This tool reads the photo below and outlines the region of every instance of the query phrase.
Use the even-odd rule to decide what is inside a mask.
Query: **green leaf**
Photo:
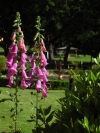
[[[44,118],[45,114],[45,111],[41,105],[40,109],[38,109],[38,112],[43,115]]]
[[[74,100],[80,101],[80,99],[76,96],[73,94],[72,93],[72,97],[76,99]]]
[[[37,118],[43,122],[46,121],[43,119],[45,118],[40,115],[38,115]]]
[[[47,118],[46,119],[47,124],[49,122],[53,119],[54,112],[53,110]]]
[[[90,94],[93,94],[93,90],[90,86],[89,88]]]
[[[100,83],[98,83],[99,88],[100,87]]]
[[[55,3],[54,2],[49,0],[48,2],[50,6],[54,7],[55,5]]]
[[[49,107],[45,109],[45,115],[48,115],[49,114],[51,110],[51,106],[49,106]]]
[[[78,75],[72,70],[71,69],[71,73],[72,73],[74,78],[76,81],[81,83],[81,77]]]
[[[69,128],[67,124],[63,123],[62,125],[67,128]]]
[[[100,79],[100,72],[97,73],[97,78]]]
[[[89,125],[87,117],[84,117],[84,125],[87,129],[89,132]]]
[[[90,127],[90,131],[93,132],[94,132],[95,128],[95,124],[92,124]]]
[[[45,10],[48,11],[50,10],[48,9],[50,9],[48,5],[46,5]]]
[[[99,65],[99,63],[96,58],[94,58],[94,62],[98,65]]]
[[[96,133],[100,133],[100,126],[98,127],[96,127]]]

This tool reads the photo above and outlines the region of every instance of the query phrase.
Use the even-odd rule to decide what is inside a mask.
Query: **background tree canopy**
[[[5,56],[7,54],[8,50],[7,51],[9,44],[10,46],[10,38],[12,31],[13,19],[14,21],[16,11],[20,11],[21,15],[23,29],[25,36],[26,45],[30,45],[29,46],[33,45],[33,41],[32,39],[35,33],[35,29],[34,26],[36,21],[36,17],[39,15],[41,17],[41,21],[42,25],[45,30],[44,35],[45,33],[45,40],[48,51],[50,49],[49,45],[53,45],[53,48],[61,46],[73,46],[78,48],[81,49],[82,53],[85,54],[89,54],[93,56],[97,56],[100,50],[100,7],[100,1],[98,0],[44,0],[38,0],[40,1],[34,0],[28,0],[24,1],[24,2],[19,0],[15,1],[11,0],[7,1],[3,0],[0,5],[0,34],[4,39],[3,43],[0,43],[0,45],[4,48],[5,52]]]

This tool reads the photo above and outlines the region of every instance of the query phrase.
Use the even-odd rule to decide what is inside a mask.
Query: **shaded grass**
[[[35,128],[35,123],[30,123],[26,121],[29,120],[30,120],[30,115],[33,114],[35,115],[35,111],[36,95],[35,97],[36,92],[35,90],[31,90],[26,89],[26,90],[22,91],[24,90],[19,90],[18,95],[19,95],[18,97],[19,101],[18,106],[19,104],[18,108],[19,106],[18,110],[22,109],[23,111],[19,113],[18,118],[18,129],[21,129],[22,133],[30,133],[32,132],[32,128]],[[15,91],[14,89],[10,89],[5,87],[0,87],[1,94],[0,95],[0,100],[5,98],[6,100],[7,98],[9,99],[4,102],[1,102],[0,105],[0,133],[6,131],[4,132],[8,132],[10,131],[9,126],[13,124],[11,117],[10,119],[11,112],[9,111],[11,108],[11,106],[15,106],[13,102],[9,100],[10,96],[9,95],[10,93],[14,93]],[[65,94],[63,90],[50,90],[48,91],[48,95],[47,99],[41,99],[41,94],[39,94],[39,105],[42,105],[44,107],[48,107],[50,105],[52,106],[52,110],[56,110],[56,109],[60,108],[60,106],[58,102],[57,101],[59,98],[64,97]],[[30,103],[33,102],[33,105]],[[31,92],[33,93],[31,96]]]

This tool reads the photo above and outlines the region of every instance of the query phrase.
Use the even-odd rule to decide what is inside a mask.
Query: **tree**
[[[74,40],[73,39],[74,44],[72,44],[80,49],[82,49],[82,52],[85,54],[89,54],[93,56],[97,56],[100,50],[99,41],[100,41],[99,37],[100,33],[99,34],[100,30],[100,27],[99,29],[100,25],[99,21],[100,19],[100,14],[99,16],[100,9],[99,11],[100,2],[96,0],[95,2],[95,0],[89,1],[91,0],[85,1],[87,0],[81,1],[83,0],[79,0],[81,3],[79,7],[80,7],[80,10],[77,12],[74,11],[75,15],[74,16],[75,20],[74,18],[74,22],[77,17],[77,19],[76,23],[78,24],[77,27],[75,34],[76,34]]]
[[[9,0],[9,2],[7,1],[5,6],[5,1],[2,2],[4,3],[0,5],[0,14],[1,19],[0,24],[0,32],[4,37],[4,44],[2,44],[2,47],[4,47],[5,51],[9,45],[9,40],[7,39],[12,29],[9,28],[11,24],[13,17],[14,16],[16,11],[20,11],[22,18],[23,28],[25,35],[25,40],[30,47],[33,45],[32,42],[32,36],[33,38],[35,31],[35,27],[33,32],[32,30],[34,26],[37,15],[41,16],[41,22],[45,30],[45,34],[44,32],[46,46],[50,54],[51,60],[53,60],[53,47],[54,49],[60,46],[65,46],[65,44],[68,48],[64,58],[66,64],[67,59],[69,51],[70,51],[70,46],[73,46],[78,48],[81,49],[84,54],[88,54],[97,56],[100,50],[100,46],[99,45],[100,41],[99,37],[100,33],[100,13],[99,15],[100,9],[99,10],[100,4],[98,0],[63,0],[39,0],[41,1],[34,0],[30,0],[23,2],[18,0],[16,1]]]

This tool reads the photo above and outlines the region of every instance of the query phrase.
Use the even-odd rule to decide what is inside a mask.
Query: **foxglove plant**
[[[30,75],[29,74],[30,80],[28,81],[28,85],[31,86],[35,81],[35,88],[37,93],[36,94],[36,130],[38,133],[38,93],[42,92],[40,93],[42,93],[42,97],[45,98],[47,97],[47,92],[49,88],[48,88],[46,84],[48,82],[47,75],[50,73],[46,70],[45,66],[46,67],[48,63],[47,64],[47,60],[46,57],[44,53],[46,52],[46,49],[44,41],[44,36],[40,33],[44,30],[42,28],[41,30],[40,16],[38,16],[37,19],[37,23],[35,27],[36,27],[37,32],[34,38],[34,43],[35,43],[33,47],[34,47],[34,50],[32,55],[29,59],[29,61],[32,65],[31,69],[29,70],[31,70]]]
[[[37,23],[35,27],[36,27],[37,31],[37,32],[34,38],[35,46],[34,44],[34,49],[35,49],[32,55],[29,59],[29,61],[32,65],[30,75],[29,74],[30,80],[28,81],[28,85],[31,86],[35,78],[36,80],[36,89],[39,93],[41,90],[42,94],[42,95],[45,99],[47,96],[47,92],[48,88],[47,88],[46,84],[48,81],[47,77],[49,73],[46,69],[45,67],[46,67],[48,63],[47,64],[47,60],[46,57],[44,53],[47,51],[45,45],[44,41],[44,37],[40,32],[44,30],[42,28],[41,30],[40,18],[38,15],[37,19]]]
[[[25,63],[27,62],[26,59],[27,58],[26,51],[27,51],[24,43],[24,36],[20,26],[21,24],[20,15],[17,11],[16,21],[15,19],[14,23],[15,21],[14,26],[16,28],[13,33],[11,37],[12,43],[10,47],[9,48],[9,53],[8,53],[6,65],[8,69],[8,74],[6,75],[10,80],[9,79],[9,84],[7,85],[10,89],[11,88],[13,84],[13,80],[14,76],[16,76],[21,73],[22,73],[21,75],[22,77],[21,84],[23,88],[24,89],[28,87],[25,82],[26,79],[28,78],[25,71],[26,70]],[[24,85],[23,83],[24,80]]]
[[[20,83],[23,89],[24,89],[28,87],[28,85],[27,85],[25,80],[28,78],[25,71],[26,69],[25,64],[27,61],[26,62],[27,57],[26,52],[27,52],[24,42],[24,37],[23,33],[21,29],[21,23],[20,14],[18,11],[16,14],[16,19],[14,21],[14,26],[13,24],[14,29],[13,33],[11,37],[11,42],[12,40],[11,46],[9,48],[9,53],[8,53],[6,65],[8,69],[8,72],[6,76],[9,78],[9,82],[7,86],[7,87],[11,88],[14,84],[15,89],[16,87],[15,98],[15,131],[16,133],[17,126],[17,122],[18,106],[18,87]]]

